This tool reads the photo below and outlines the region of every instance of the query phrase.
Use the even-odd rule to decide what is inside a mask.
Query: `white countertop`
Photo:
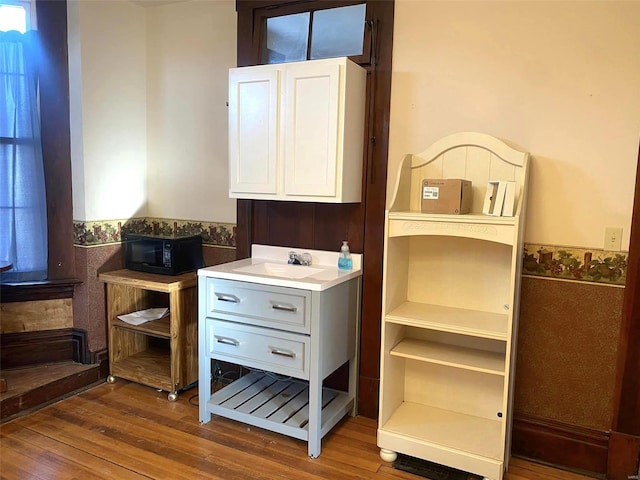
[[[251,258],[244,259],[204,268],[198,270],[198,276],[242,281],[261,284],[320,291],[325,290],[343,282],[362,275],[362,255],[351,253],[353,268],[348,271],[337,269],[339,252],[301,249],[294,247],[279,247],[253,244]],[[295,265],[287,265],[288,254],[291,250],[299,254],[308,253],[312,256],[311,266]]]

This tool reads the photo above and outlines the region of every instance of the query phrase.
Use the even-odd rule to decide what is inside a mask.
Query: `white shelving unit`
[[[496,480],[502,479],[509,461],[515,352],[528,170],[528,153],[517,150],[494,137],[477,133],[459,133],[443,138],[420,154],[406,156],[401,167],[390,207],[386,213],[384,263],[380,399],[378,442],[383,460],[392,461],[401,453]],[[425,214],[420,213],[421,181],[425,179],[460,178],[472,181],[473,199],[471,212],[465,215]],[[488,216],[481,214],[488,181],[516,181],[516,209],[513,217]]]

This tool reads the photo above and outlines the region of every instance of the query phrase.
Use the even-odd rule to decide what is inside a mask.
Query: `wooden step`
[[[7,389],[0,394],[0,421],[4,422],[52,403],[103,381],[99,364],[92,364],[86,365],[70,361],[47,363],[4,370],[0,371],[0,377],[6,384]]]

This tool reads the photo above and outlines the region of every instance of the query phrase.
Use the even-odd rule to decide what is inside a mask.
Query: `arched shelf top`
[[[394,212],[420,212],[422,181],[426,179],[463,179],[472,182],[471,215],[482,215],[484,201],[488,182],[505,181],[515,182],[515,203],[516,209],[514,217],[519,217],[524,209],[523,200],[526,196],[529,158],[529,153],[517,149],[502,140],[487,134],[472,132],[462,132],[449,135],[436,141],[421,153],[405,155],[396,179],[395,187],[392,193],[389,211]]]
[[[411,168],[419,168],[431,162],[451,150],[462,147],[475,147],[486,150],[497,157],[501,160],[516,167],[523,167],[528,156],[528,153],[517,150],[508,145],[503,141],[495,137],[486,134],[474,132],[460,132],[442,138],[434,143],[421,153],[413,155]]]

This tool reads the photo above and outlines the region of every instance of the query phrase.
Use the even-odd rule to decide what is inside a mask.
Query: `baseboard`
[[[87,332],[81,329],[73,328],[13,333],[7,333],[0,335],[0,362],[3,369],[17,368],[32,365],[65,361],[73,361],[78,363],[87,364],[93,363],[87,347]]]
[[[358,403],[357,414],[369,418],[376,419],[378,415],[380,378],[373,378],[360,375],[358,385]]]
[[[99,351],[91,353],[91,364],[100,364],[100,374],[102,378],[106,378],[109,374],[109,357],[107,348]]]
[[[512,441],[512,454],[567,469],[592,475],[604,477],[607,471],[607,463],[609,439],[609,432],[578,426],[540,417],[521,414],[514,414]]]
[[[639,464],[640,460],[640,436],[632,435],[625,433],[615,431],[611,431],[610,437],[608,462],[606,480],[626,480],[637,477],[640,468]]]

